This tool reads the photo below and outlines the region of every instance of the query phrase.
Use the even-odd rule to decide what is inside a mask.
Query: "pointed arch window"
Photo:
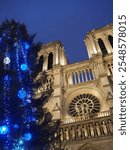
[[[51,52],[48,57],[48,69],[52,69],[53,65],[53,53]]]
[[[113,49],[113,36],[109,35],[108,38],[109,41]]]
[[[103,55],[107,54],[107,50],[105,45],[102,39],[100,37],[98,40],[98,43],[102,52]]]

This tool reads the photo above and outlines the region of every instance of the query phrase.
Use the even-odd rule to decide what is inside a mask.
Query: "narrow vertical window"
[[[108,37],[108,39],[113,49],[113,38],[110,34]]]
[[[90,68],[89,71],[90,69],[90,75],[92,81],[94,79],[92,70]]]
[[[53,65],[53,56],[52,52],[51,52],[48,57],[48,70],[51,69],[52,69]]]
[[[75,83],[75,77],[73,72],[72,74],[72,81],[74,85]]]
[[[90,81],[90,76],[88,68],[86,71],[86,76],[88,81]]]
[[[80,82],[83,82],[82,76],[81,72],[79,72],[79,76]]]
[[[98,40],[98,43],[100,47],[101,51],[103,55],[107,54],[107,50],[103,41],[100,37]]]

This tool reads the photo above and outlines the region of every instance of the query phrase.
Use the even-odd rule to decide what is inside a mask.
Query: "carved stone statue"
[[[60,140],[63,141],[64,140],[63,133],[63,129],[60,129]]]
[[[81,139],[81,127],[79,126],[77,126],[77,139]]]
[[[87,137],[88,137],[88,133],[87,130],[86,125],[83,125],[82,130],[82,137],[83,139]]]
[[[102,123],[102,126],[103,132],[106,136],[108,132],[107,129],[105,122],[104,120]]]
[[[113,131],[113,127],[111,119],[110,121],[109,119],[108,124],[109,131],[112,135]]]
[[[65,136],[66,140],[69,140],[70,139],[69,134],[69,129],[67,128],[65,128]]]
[[[96,136],[95,135],[94,128],[92,124],[89,125],[90,131],[91,138],[92,137]]]
[[[72,126],[71,131],[71,140],[75,140],[75,136],[76,138],[75,133],[75,128],[76,127]]]
[[[99,124],[96,122],[95,125],[96,130],[97,134],[97,136],[100,136],[101,134],[101,132]]]

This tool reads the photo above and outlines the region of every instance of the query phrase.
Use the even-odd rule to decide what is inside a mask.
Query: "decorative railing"
[[[112,112],[110,111],[105,111],[97,113],[84,116],[75,117],[71,117],[63,120],[62,123],[62,124],[75,123],[76,122],[89,120],[103,117],[112,116]]]
[[[112,136],[113,132],[113,129],[112,116],[110,116],[103,118],[99,118],[92,121],[92,120],[83,121],[79,123],[71,124],[62,124],[60,130],[54,135],[60,137],[58,138],[58,142],[62,143],[63,142],[67,142],[83,140],[93,138],[97,138],[107,136]]]

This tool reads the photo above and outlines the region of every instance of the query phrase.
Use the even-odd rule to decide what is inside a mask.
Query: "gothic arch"
[[[102,39],[100,38],[99,37],[98,42],[99,46],[103,55],[107,54],[108,53],[105,45]]]
[[[53,65],[53,53],[51,51],[48,56],[48,70],[51,69],[52,69]]]

